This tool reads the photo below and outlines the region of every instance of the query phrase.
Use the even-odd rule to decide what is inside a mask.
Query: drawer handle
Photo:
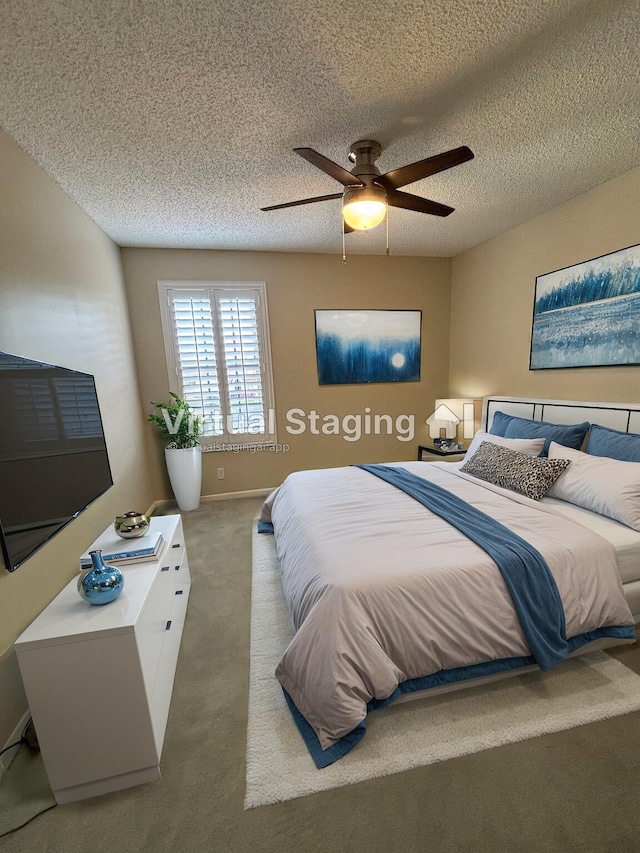
[[[177,590],[176,592],[175,590],[175,595],[181,595],[183,594],[183,590]]]
[[[181,567],[180,565],[177,565],[174,567],[176,571],[179,571]]]
[[[172,545],[172,548],[176,549],[181,547],[181,543],[177,543]]]
[[[172,622],[172,620],[168,620],[166,624],[165,630],[170,630]]]
[[[169,571],[170,566],[165,566],[161,568],[161,570],[162,572]]]

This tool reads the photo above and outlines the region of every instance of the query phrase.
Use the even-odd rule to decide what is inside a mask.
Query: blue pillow
[[[488,433],[500,436],[505,437],[507,428],[510,422],[513,418],[513,416],[508,415],[498,410],[494,415],[491,427]]]
[[[571,425],[557,424],[512,416],[497,411],[492,424],[491,433],[509,438],[538,438],[542,437],[546,439],[541,456],[547,456],[550,442],[553,441],[564,446],[580,450],[586,434],[590,426],[589,422]],[[497,431],[493,432],[497,419]]]
[[[632,462],[640,462],[640,434],[628,433],[615,430],[592,423],[586,450],[587,454]]]

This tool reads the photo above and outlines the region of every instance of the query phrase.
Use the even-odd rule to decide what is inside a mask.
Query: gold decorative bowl
[[[114,528],[117,535],[125,539],[134,538],[141,536],[147,531],[150,523],[150,517],[135,511],[129,511],[117,517],[114,521]]]

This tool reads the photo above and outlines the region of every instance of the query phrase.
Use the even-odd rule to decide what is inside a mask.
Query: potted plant
[[[202,456],[198,437],[202,431],[202,423],[198,417],[194,416],[185,400],[174,393],[170,392],[171,402],[154,402],[150,403],[159,411],[149,414],[148,420],[155,424],[165,442],[165,458],[170,481],[179,508],[184,511],[197,509],[200,502],[202,471]]]

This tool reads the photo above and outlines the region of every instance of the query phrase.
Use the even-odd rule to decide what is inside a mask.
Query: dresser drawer
[[[170,542],[164,557],[163,567],[168,565],[172,574],[175,575],[179,573],[184,562],[185,554],[185,544],[182,525],[180,521]]]
[[[160,756],[167,722],[182,633],[184,626],[190,588],[190,583],[179,583],[174,590],[169,618],[166,623],[162,645],[162,651],[150,700],[154,734],[159,757]]]
[[[150,702],[154,692],[159,663],[162,656],[165,639],[171,628],[171,611],[176,605],[176,592],[179,586],[183,587],[190,582],[188,566],[181,523],[179,523],[163,554],[159,570],[136,628],[136,635],[146,692]],[[173,636],[177,633],[174,627]]]
[[[159,662],[161,657],[165,634],[169,620],[178,578],[180,574],[180,566],[176,572],[174,565],[163,560],[142,612],[135,631],[141,666],[147,697],[152,697]]]

